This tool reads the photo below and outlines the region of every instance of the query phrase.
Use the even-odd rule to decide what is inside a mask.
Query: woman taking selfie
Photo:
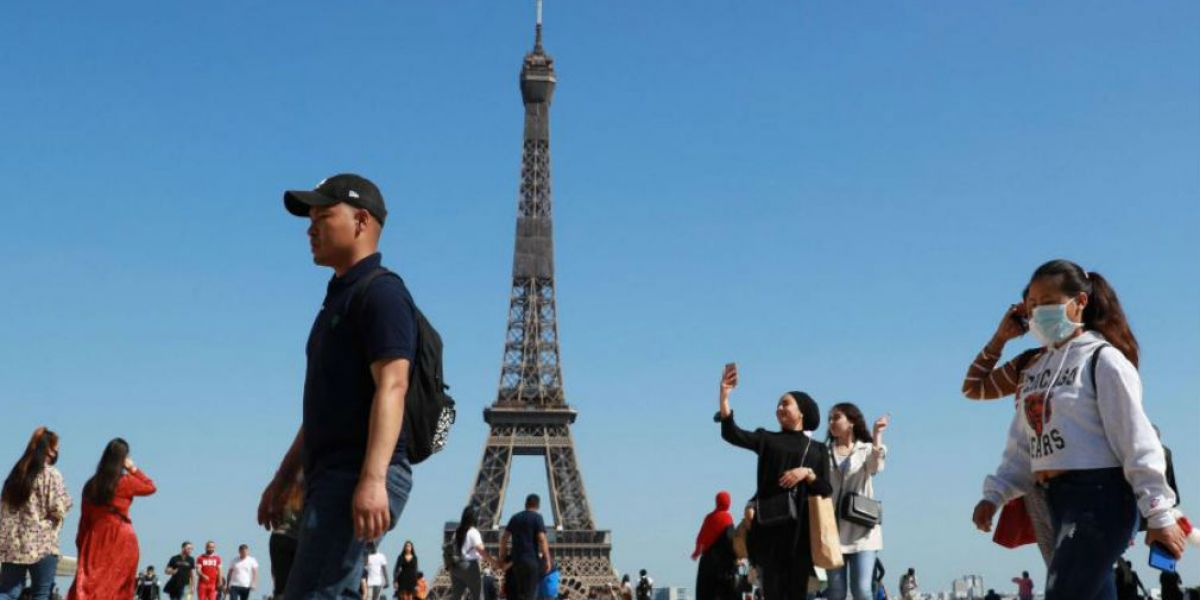
[[[1111,569],[1135,533],[1138,511],[1149,521],[1146,543],[1158,543],[1173,556],[1181,556],[1186,542],[1172,509],[1176,499],[1166,480],[1164,451],[1142,407],[1142,389],[1138,371],[1138,346],[1114,291],[1103,277],[1062,259],[1039,266],[1031,278],[1026,301],[1030,330],[1043,346],[1016,383],[1017,410],[999,469],[985,481],[984,496],[971,516],[978,529],[989,531],[997,507],[1037,486],[1045,488],[1057,541],[1044,590],[1046,600],[1116,598]]]
[[[103,453],[94,475],[85,485],[83,492],[83,512],[76,540],[79,555],[76,576],[68,595],[68,600],[106,600],[132,597],[135,591],[139,549],[137,538],[128,512],[134,497],[152,495],[156,490],[152,481],[140,471],[129,457],[129,446],[123,439],[117,438],[109,442]]]
[[[23,454],[5,480],[0,503],[0,600],[15,600],[21,596],[27,572],[31,579],[31,600],[47,600],[50,596],[59,557],[59,533],[65,516],[71,506],[71,500],[66,490],[63,477],[55,467],[58,457],[58,435],[44,427],[39,427],[34,432]]]
[[[860,408],[851,403],[840,403],[833,406],[829,413],[828,439],[831,461],[831,481],[835,505],[839,515],[838,530],[845,566],[828,571],[829,585],[827,596],[830,600],[844,600],[850,596],[855,600],[872,600],[872,577],[877,553],[882,549],[882,528],[878,520],[868,522],[850,512],[848,504],[856,496],[870,500],[874,499],[873,477],[884,469],[887,448],[883,444],[883,433],[889,424],[887,416],[877,419],[869,431]]]
[[[805,392],[786,392],[776,403],[775,415],[781,431],[771,432],[761,428],[749,432],[737,426],[728,398],[738,382],[737,365],[727,364],[721,379],[718,416],[723,440],[757,454],[757,522],[755,526],[755,543],[763,558],[760,566],[765,600],[780,600],[806,597],[809,578],[814,574],[812,559],[807,504],[810,495],[829,496],[832,491],[829,481],[829,460],[824,444],[812,440],[809,433],[820,424],[819,408]]]

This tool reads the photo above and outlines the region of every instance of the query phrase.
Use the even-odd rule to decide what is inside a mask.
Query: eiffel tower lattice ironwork
[[[611,533],[596,529],[575,454],[571,427],[578,413],[565,402],[560,361],[555,292],[549,138],[549,111],[556,82],[553,60],[542,47],[541,4],[539,0],[534,49],[525,56],[519,80],[525,110],[524,133],[511,297],[497,401],[483,412],[490,430],[469,502],[478,508],[478,526],[490,553],[496,553],[503,526],[501,515],[514,456],[528,455],[544,457],[550,497],[541,505],[544,513],[548,506],[555,525],[548,533],[551,553],[560,570],[561,586],[573,598],[585,598],[591,589],[599,588],[603,594],[618,583],[611,561]],[[450,578],[443,568],[435,580],[431,595],[435,599],[449,598]],[[455,532],[448,523],[443,541],[448,542]]]

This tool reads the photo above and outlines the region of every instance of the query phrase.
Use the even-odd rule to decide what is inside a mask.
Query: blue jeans
[[[842,555],[846,564],[841,568],[827,571],[828,579],[828,588],[825,596],[830,600],[844,600],[850,596],[855,600],[872,600],[871,585],[877,551],[870,550]]]
[[[306,481],[305,504],[298,526],[299,540],[284,596],[285,600],[330,600],[362,597],[360,585],[364,567],[364,553],[367,540],[355,539],[352,516],[352,500],[360,473],[341,471],[322,471]],[[412,486],[411,467],[406,463],[388,467],[386,483],[391,521],[393,528],[401,515]]]
[[[1112,566],[1128,547],[1136,529],[1138,516],[1135,497],[1120,468],[1072,471],[1050,480],[1047,494],[1057,543],[1050,564],[1045,591],[1045,600],[1113,600],[1117,599]]]
[[[24,588],[25,577],[28,572],[31,582],[32,600],[49,600],[53,586],[59,557],[55,555],[45,555],[38,562],[31,564],[4,563],[0,568],[0,600],[18,600]]]

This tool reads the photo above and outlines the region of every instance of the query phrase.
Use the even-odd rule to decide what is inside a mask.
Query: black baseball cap
[[[367,210],[383,226],[387,213],[385,203],[377,186],[367,179],[355,174],[339,174],[327,178],[319,183],[313,191],[285,191],[284,196],[285,207],[293,215],[307,217],[312,206],[320,207],[343,203]]]

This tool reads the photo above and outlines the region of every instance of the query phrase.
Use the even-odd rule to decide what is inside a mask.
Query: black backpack
[[[646,577],[641,577],[636,588],[636,592],[638,600],[649,600],[652,590],[652,585]]]
[[[442,341],[438,333],[414,303],[413,307],[417,334],[417,347],[410,374],[405,400],[404,422],[403,427],[406,439],[406,451],[410,464],[418,464],[445,447],[451,427],[456,420],[455,401],[446,392],[449,388],[443,380]],[[351,310],[357,313],[361,308],[361,298],[374,280],[382,276],[400,277],[384,267],[379,267],[357,283],[349,304]]]

